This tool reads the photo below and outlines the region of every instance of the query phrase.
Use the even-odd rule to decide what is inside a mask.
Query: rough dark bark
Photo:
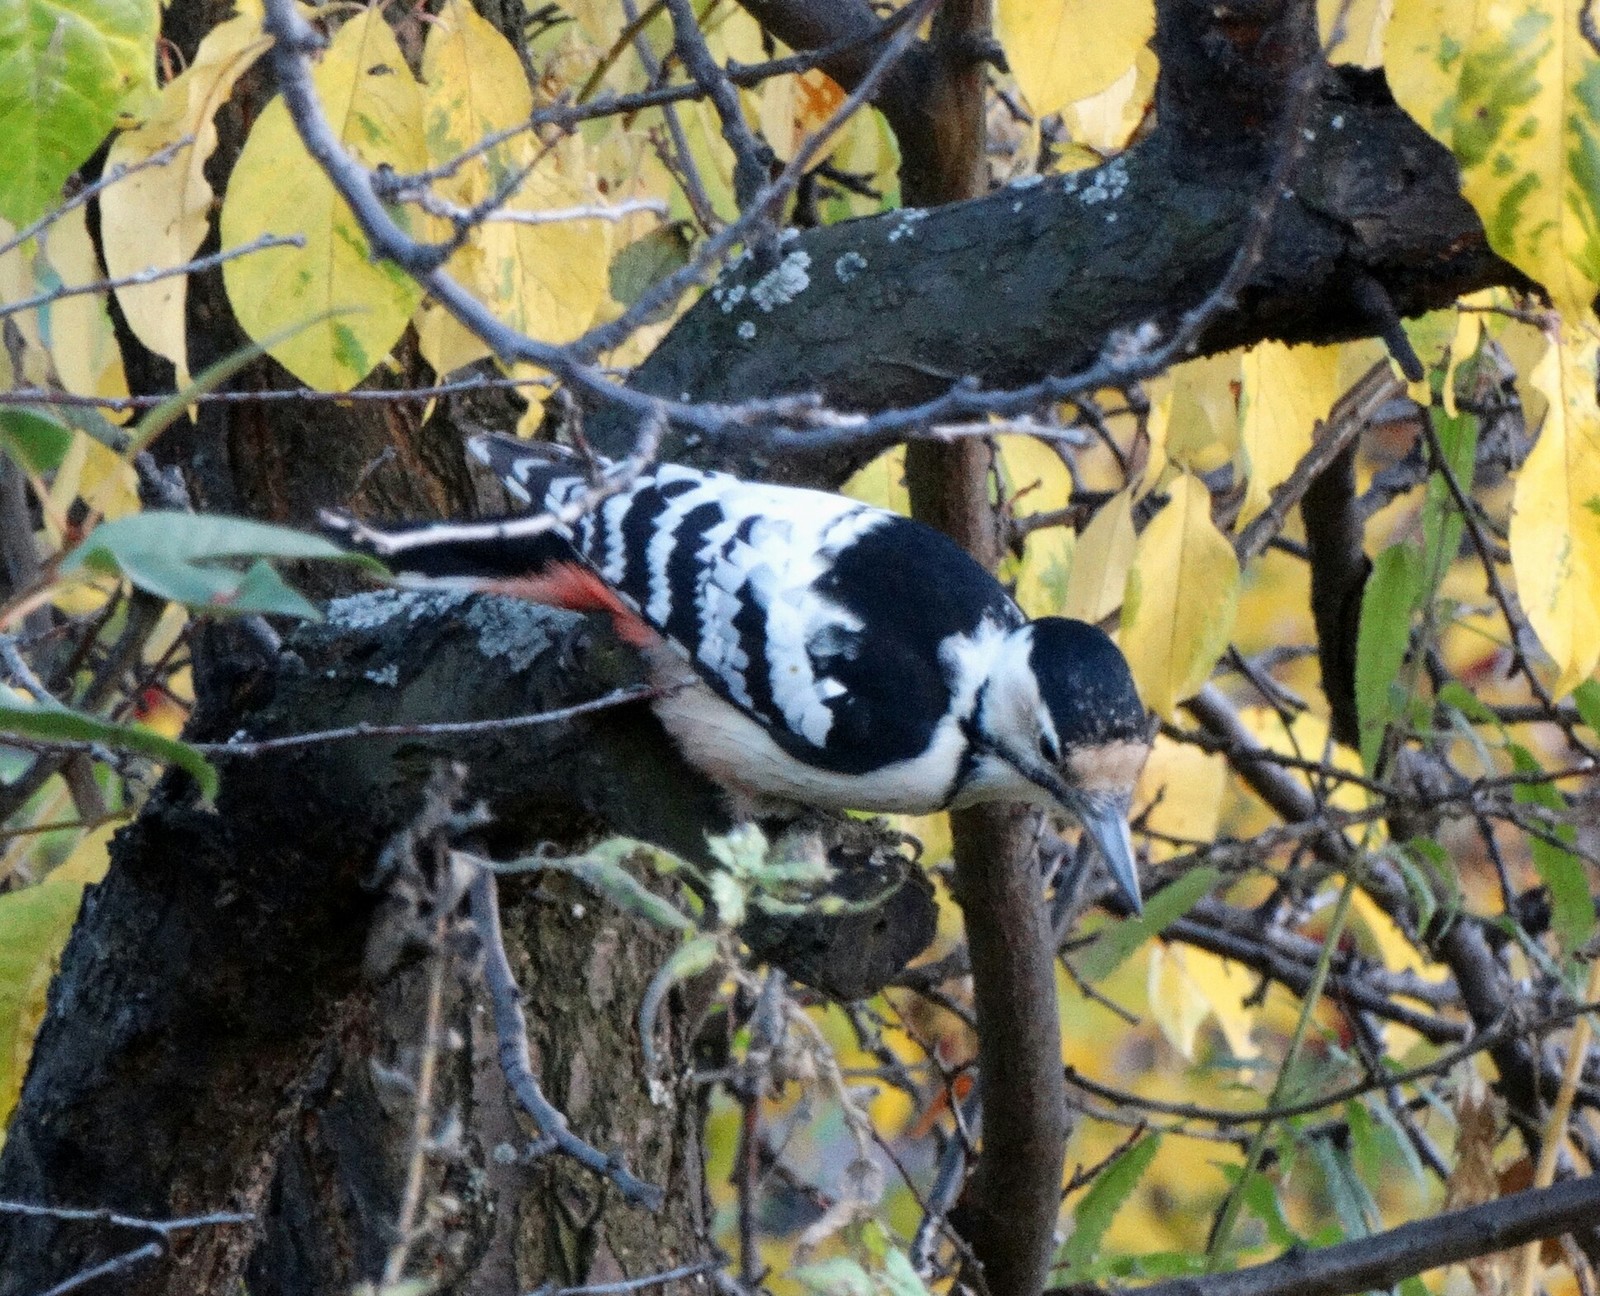
[[[383,844],[415,816],[424,783],[442,760],[460,761],[472,772],[467,791],[493,814],[483,842],[500,857],[547,842],[574,848],[606,828],[652,841],[707,866],[706,827],[727,823],[717,791],[684,764],[642,703],[568,723],[459,739],[363,739],[229,761],[215,810],[175,778],[115,844],[112,873],[90,893],[54,986],[22,1101],[0,1158],[0,1197],[63,1204],[87,1202],[154,1217],[303,1203],[290,1184],[267,1196],[284,1142],[313,1093],[324,1099],[283,1172],[312,1179],[317,1166],[342,1176],[341,1221],[276,1217],[273,1229],[210,1229],[186,1236],[170,1262],[137,1272],[127,1291],[210,1292],[225,1286],[264,1237],[263,1291],[286,1291],[283,1256],[326,1252],[334,1269],[307,1263],[315,1292],[373,1276],[363,1264],[388,1249],[395,1177],[373,1169],[394,1145],[363,1124],[377,1104],[350,1081],[383,1023],[360,972],[375,900],[371,869]],[[625,1209],[586,1223],[559,1267],[543,1233],[561,1219],[586,1220],[605,1193],[591,1177],[553,1161],[532,1175],[515,1253],[520,1284],[582,1279],[604,1253],[635,1274],[700,1244],[687,1203],[699,1201],[693,1113],[652,1106],[639,1078],[632,1012],[671,941],[585,897],[583,920],[556,886],[557,904],[522,898],[509,928],[525,956],[525,991],[549,1090],[589,1141],[619,1148],[636,1172],[672,1187],[668,1212],[641,1231]],[[258,737],[352,723],[400,724],[503,716],[549,709],[558,697],[597,696],[634,679],[639,665],[600,622],[512,603],[370,595],[337,604],[328,625],[301,633],[276,663],[240,676],[241,693],[209,697],[195,737],[220,741],[241,728]],[[0,1224],[0,1294],[35,1292],[123,1248],[114,1229],[6,1217]],[[867,915],[844,935],[846,974],[882,981],[931,936],[931,903],[917,876],[896,913]],[[488,1074],[457,1096],[466,1108],[496,1091]],[[803,952],[826,964],[816,932]]]
[[[1230,148],[1214,156],[1180,131],[1162,127],[1110,166],[912,214],[897,212],[806,232],[784,246],[787,254],[805,253],[808,285],[794,300],[764,312],[747,297],[727,310],[728,290],[752,287],[762,272],[750,265],[729,272],[682,320],[636,373],[631,385],[670,396],[723,401],[811,391],[841,410],[873,411],[925,401],[968,379],[995,390],[1073,372],[1094,359],[1115,332],[1152,324],[1164,335],[1214,287],[1240,245],[1247,213],[1262,188],[1262,169]],[[1420,314],[1488,284],[1524,284],[1523,277],[1489,250],[1475,214],[1460,195],[1455,161],[1394,104],[1380,73],[1333,68],[1321,88],[1293,195],[1276,204],[1267,249],[1236,309],[1221,312],[1198,340],[1203,354],[1271,338],[1329,343],[1378,332],[1368,304],[1350,289],[1358,273],[1381,287],[1401,316]],[[735,432],[722,444],[689,447],[669,440],[666,453],[794,479],[837,482],[855,465],[851,454],[789,455],[775,464],[754,435]],[[628,422],[603,414],[590,422],[597,444],[618,452],[632,442]]]

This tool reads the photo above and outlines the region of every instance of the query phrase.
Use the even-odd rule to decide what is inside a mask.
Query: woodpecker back
[[[331,525],[402,573],[471,579],[475,587],[611,614],[626,639],[644,648],[658,680],[678,686],[655,707],[690,759],[736,792],[829,808],[923,812],[985,800],[1024,799],[1066,809],[1089,828],[1136,905],[1137,886],[1124,822],[1132,786],[1148,744],[1145,716],[1120,650],[1097,628],[1055,617],[1029,622],[995,579],[947,537],[912,520],[827,493],[761,484],[673,465],[659,465],[595,503],[597,485],[572,456],[549,447],[495,437],[474,440],[472,450],[535,515],[477,523],[440,523],[385,534],[351,523]]]

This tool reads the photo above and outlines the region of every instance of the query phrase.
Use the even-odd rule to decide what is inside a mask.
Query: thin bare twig
[[[332,742],[380,738],[419,738],[472,736],[563,722],[585,715],[657,697],[659,691],[647,686],[635,686],[618,689],[594,699],[550,711],[476,721],[378,725],[364,722],[341,728],[263,739],[194,744],[201,752],[214,757],[253,757],[272,752]]]
[[[501,1068],[518,1104],[555,1148],[616,1187],[626,1201],[659,1212],[664,1202],[664,1190],[633,1175],[616,1155],[603,1153],[573,1133],[565,1116],[545,1097],[532,1067],[520,991],[511,968],[502,933],[496,878],[492,869],[479,866],[469,890],[471,913],[482,943],[484,959],[484,983],[491,1002]]]

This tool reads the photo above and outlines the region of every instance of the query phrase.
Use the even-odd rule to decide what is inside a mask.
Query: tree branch
[[[1590,1175],[1540,1190],[1517,1193],[1488,1203],[1413,1222],[1373,1236],[1316,1250],[1293,1250],[1271,1262],[1226,1274],[1161,1282],[1137,1289],[1139,1296],[1336,1296],[1391,1288],[1401,1280],[1441,1266],[1561,1234],[1591,1222],[1600,1208],[1600,1176]],[[1132,1289],[1054,1288],[1058,1296],[1081,1296],[1101,1290],[1118,1292]]]

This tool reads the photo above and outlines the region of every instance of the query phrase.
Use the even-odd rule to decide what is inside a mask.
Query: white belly
[[[920,756],[865,774],[847,775],[807,766],[783,750],[760,725],[696,680],[657,700],[653,708],[688,760],[722,786],[750,797],[782,800],[825,809],[921,814],[943,809],[966,745],[958,725],[949,719],[940,726],[929,749]]]

